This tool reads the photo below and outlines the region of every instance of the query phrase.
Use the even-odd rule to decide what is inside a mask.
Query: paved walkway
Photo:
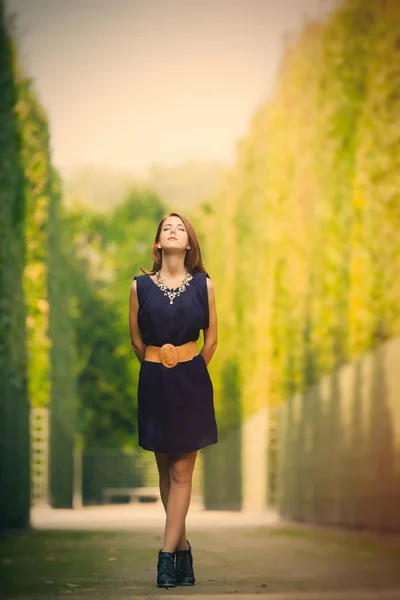
[[[0,542],[0,556],[7,594],[0,597],[36,600],[48,599],[150,600],[159,598],[206,600],[252,600],[256,598],[275,600],[400,600],[400,540],[393,538],[308,527],[281,522],[273,511],[258,515],[219,511],[203,511],[200,506],[192,506],[187,519],[188,536],[193,548],[196,582],[195,587],[160,590],[155,587],[156,557],[162,542],[164,515],[161,505],[136,504],[87,508],[70,511],[37,508],[32,511],[33,531],[25,536],[18,536]]]

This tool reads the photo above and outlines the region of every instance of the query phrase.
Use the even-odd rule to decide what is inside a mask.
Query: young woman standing
[[[174,587],[178,585],[193,585],[195,581],[191,548],[186,536],[185,521],[190,503],[193,471],[198,450],[218,441],[213,398],[213,388],[207,367],[217,347],[217,320],[213,286],[204,268],[196,232],[188,219],[177,213],[171,213],[162,219],[158,227],[152,253],[154,262],[152,271],[134,278],[131,286],[129,312],[130,335],[133,349],[141,364],[138,388],[138,421],[139,445],[146,450],[154,452],[159,474],[160,495],[166,512],[166,521],[163,546],[158,555],[157,570],[157,587]],[[204,330],[204,344],[199,354],[196,344],[200,331]]]

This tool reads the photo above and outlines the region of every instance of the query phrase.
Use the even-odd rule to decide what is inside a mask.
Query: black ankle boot
[[[175,552],[164,552],[163,553],[161,549],[158,556],[157,571],[157,586],[165,588],[176,587],[177,583],[175,572]]]
[[[184,586],[194,585],[195,579],[193,568],[193,559],[191,551],[191,547],[188,541],[189,549],[187,550],[175,550],[176,558],[176,576],[177,584]]]

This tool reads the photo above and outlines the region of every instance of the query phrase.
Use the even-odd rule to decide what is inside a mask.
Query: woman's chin
[[[172,254],[184,254],[186,250],[186,248],[179,247],[178,245],[169,244],[163,247],[164,254],[165,253]]]

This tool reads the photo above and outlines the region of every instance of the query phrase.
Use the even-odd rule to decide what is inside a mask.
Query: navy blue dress
[[[167,368],[163,364],[144,360],[140,366],[138,389],[138,423],[139,445],[146,450],[174,454],[182,454],[194,451],[217,442],[217,427],[213,399],[213,387],[205,361],[201,355],[197,355],[191,361],[179,363],[174,368]],[[209,314],[206,273],[194,273],[190,284],[180,296],[176,296],[172,304],[149,275],[141,275],[136,277],[139,308],[138,313],[138,324],[144,345],[161,346],[166,343],[178,345],[197,340],[201,329],[208,329]]]

